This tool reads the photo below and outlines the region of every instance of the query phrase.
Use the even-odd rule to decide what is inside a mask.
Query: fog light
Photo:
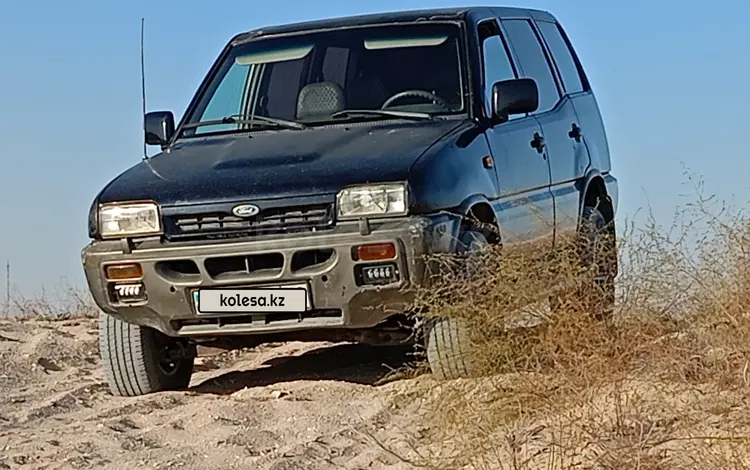
[[[109,265],[105,267],[105,275],[108,280],[130,280],[141,279],[143,276],[143,271],[141,265],[138,263],[130,263],[126,264],[121,264]]]
[[[126,284],[116,284],[112,287],[115,301],[121,303],[134,303],[146,300],[145,286],[141,283],[128,283]]]
[[[353,252],[353,259],[356,261],[374,261],[392,259],[396,257],[396,247],[394,243],[378,243],[376,244],[371,244],[358,246]]]
[[[397,265],[392,263],[387,264],[359,266],[360,275],[358,276],[360,285],[377,285],[390,284],[399,281],[399,274]]]

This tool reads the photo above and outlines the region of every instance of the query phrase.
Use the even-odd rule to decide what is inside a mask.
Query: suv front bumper
[[[95,302],[105,312],[127,322],[151,327],[172,336],[215,336],[219,335],[277,333],[320,328],[369,328],[406,309],[414,296],[409,289],[426,283],[424,254],[453,252],[461,218],[445,213],[428,216],[418,216],[369,222],[369,234],[361,234],[358,222],[342,223],[326,232],[264,237],[247,241],[233,241],[167,244],[155,239],[143,241],[128,251],[120,240],[91,242],[81,253],[86,279]],[[229,314],[213,315],[197,314],[192,293],[199,288],[280,286],[307,282],[310,291],[313,310],[293,318],[277,314]],[[372,263],[353,260],[352,249],[358,245],[391,242],[397,247],[395,258],[385,261],[396,265],[399,275],[397,280],[386,285],[362,285],[355,275],[360,265]],[[107,280],[105,272],[106,265],[139,262],[143,273],[137,297],[125,300],[117,294],[116,285],[133,283]],[[261,269],[249,269],[252,263],[261,264]],[[331,256],[310,257],[312,252]],[[300,258],[308,259],[306,263],[297,263]]]

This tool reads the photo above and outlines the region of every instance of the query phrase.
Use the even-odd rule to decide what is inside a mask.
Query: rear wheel
[[[566,296],[573,296],[578,306],[594,316],[597,320],[605,320],[610,318],[614,310],[615,300],[615,285],[614,280],[617,273],[617,262],[616,241],[608,226],[605,217],[595,206],[584,206],[581,221],[576,243],[577,255],[581,264],[586,270],[586,275],[581,284],[575,291],[562,296],[554,296],[551,300],[551,308],[553,312],[561,310]]]
[[[152,328],[126,323],[102,312],[99,317],[100,351],[103,369],[112,394],[119,396],[137,396],[162,391],[185,389],[189,384],[193,369],[195,348],[183,339],[170,337]]]
[[[468,326],[466,320],[459,318],[437,318],[429,320],[425,334],[425,342],[427,359],[432,373],[439,379],[454,379],[472,375],[474,368],[472,360]],[[457,253],[460,257],[460,272],[463,277],[470,279],[478,272],[478,254],[489,245],[487,238],[481,231],[467,230],[460,235],[458,242]]]

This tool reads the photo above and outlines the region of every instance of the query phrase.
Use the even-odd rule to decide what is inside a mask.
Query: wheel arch
[[[604,175],[597,170],[592,170],[586,176],[582,187],[578,221],[579,230],[582,220],[584,207],[589,206],[596,207],[601,213],[605,220],[606,230],[613,241],[614,245],[614,258],[613,260],[615,273],[619,272],[619,261],[617,255],[617,236],[615,224],[615,202],[610,194],[608,193]]]
[[[611,197],[608,193],[604,177],[598,170],[590,170],[583,179],[581,187],[579,209],[579,222],[583,213],[584,207],[589,206],[597,207],[604,217],[607,224],[614,228],[614,220],[615,216],[613,202]]]
[[[457,210],[463,218],[464,224],[479,223],[488,239],[491,244],[499,244],[502,238],[498,216],[489,200],[483,195],[479,194],[475,194],[464,200]]]

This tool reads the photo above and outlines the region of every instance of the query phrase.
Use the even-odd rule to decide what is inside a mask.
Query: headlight
[[[390,183],[344,188],[338,193],[337,198],[338,218],[354,218],[359,217],[382,216],[404,215],[408,212],[407,201],[407,192],[405,183]]]
[[[140,235],[148,235],[159,234],[162,232],[159,214],[158,207],[155,203],[125,203],[121,204],[104,205],[99,208],[99,215],[100,233],[103,238],[113,238]]]

